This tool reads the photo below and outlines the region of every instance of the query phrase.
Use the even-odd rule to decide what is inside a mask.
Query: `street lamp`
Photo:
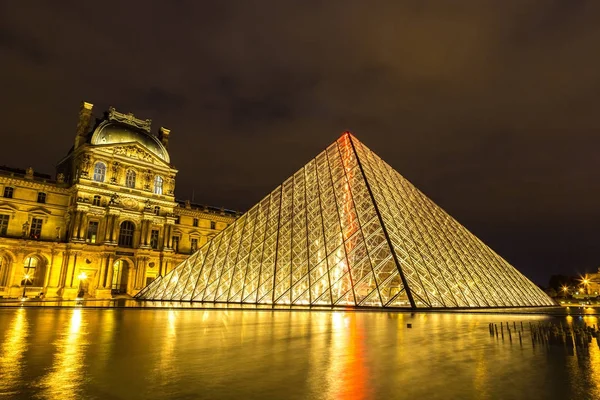
[[[563,288],[561,288],[565,296],[568,295],[569,289],[569,287],[565,285],[563,286],[561,287]]]
[[[83,282],[84,281],[87,279],[87,275],[85,272],[81,272],[78,276],[79,280],[80,280],[79,284],[79,288],[77,297],[79,298],[83,298],[84,297]]]
[[[22,298],[25,298],[26,296],[26,288],[27,284],[31,277],[30,276],[28,273],[26,273],[23,278],[24,283],[23,285],[23,289]]]

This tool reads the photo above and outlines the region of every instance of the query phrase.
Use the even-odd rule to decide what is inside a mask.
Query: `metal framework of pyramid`
[[[336,141],[209,242],[166,275],[158,278],[141,291],[136,298],[150,300],[212,302],[249,304],[378,307],[443,308],[549,306],[555,304],[545,293],[429,199],[386,163],[348,132]]]

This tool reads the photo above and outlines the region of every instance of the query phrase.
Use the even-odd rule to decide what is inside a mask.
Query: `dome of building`
[[[137,143],[141,145],[166,163],[170,163],[170,158],[167,150],[158,138],[143,130],[130,125],[108,120],[98,125],[93,134],[91,140],[91,145],[101,145],[118,144]]]

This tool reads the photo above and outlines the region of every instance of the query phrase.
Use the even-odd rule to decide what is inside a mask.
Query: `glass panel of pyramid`
[[[145,300],[214,302],[279,305],[430,308],[444,308],[550,306],[555,304],[546,294],[445,212],[352,135],[347,132],[184,262],[143,289],[136,297]]]

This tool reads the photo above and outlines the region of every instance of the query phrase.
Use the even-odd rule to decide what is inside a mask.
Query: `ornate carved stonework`
[[[150,162],[154,162],[156,158],[149,153],[134,145],[130,145],[126,146],[119,146],[114,148],[114,155],[123,155],[129,158],[134,158]]]
[[[150,132],[151,130],[151,119],[142,120],[134,117],[133,113],[124,114],[116,111],[114,107],[109,107],[108,115],[108,119],[111,120],[127,124],[140,129]]]
[[[84,154],[81,156],[80,167],[80,174],[85,177],[89,176],[89,171],[91,164],[90,154]]]
[[[131,198],[125,198],[122,200],[122,204],[124,208],[129,209],[137,209],[139,205],[138,201],[135,200]]]

